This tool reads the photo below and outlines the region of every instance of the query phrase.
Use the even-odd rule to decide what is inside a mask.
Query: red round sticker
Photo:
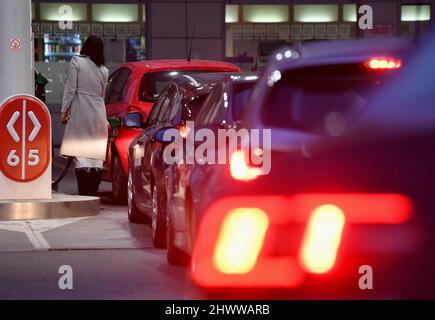
[[[23,95],[8,98],[0,107],[0,171],[8,178],[17,182],[29,182],[34,180],[41,176],[46,170],[50,162],[51,152],[51,126],[50,115],[45,104],[35,97]]]
[[[21,48],[21,40],[19,39],[11,39],[10,44],[10,48],[14,50],[20,50]]]

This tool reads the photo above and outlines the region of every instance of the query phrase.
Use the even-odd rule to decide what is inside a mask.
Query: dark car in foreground
[[[257,73],[226,73],[219,75],[204,75],[204,77],[215,78],[219,76],[219,82],[210,93],[193,124],[192,133],[198,133],[205,130],[214,137],[214,155],[205,155],[214,157],[214,163],[209,163],[204,159],[195,159],[204,162],[182,163],[176,163],[168,167],[166,175],[167,179],[166,187],[167,197],[167,259],[169,263],[177,265],[188,263],[191,252],[192,237],[195,227],[194,203],[198,202],[201,198],[203,189],[207,183],[209,174],[213,171],[213,167],[217,165],[216,151],[218,147],[217,139],[219,130],[236,129],[240,124],[244,113],[249,111],[248,101],[258,78]],[[203,143],[205,136],[200,139],[195,139],[197,147]]]
[[[404,167],[399,172],[393,164],[401,159],[392,156],[390,163],[377,164],[378,149],[367,149],[364,156],[360,152],[361,143],[356,138],[343,149],[332,152],[327,156],[317,154],[313,146],[325,146],[330,139],[344,139],[369,107],[372,95],[376,92],[384,93],[386,97],[394,96],[384,92],[383,86],[396,77],[407,62],[408,42],[394,39],[390,41],[340,41],[332,43],[309,44],[298,50],[286,48],[278,52],[270,63],[255,89],[243,125],[249,128],[271,129],[271,144],[265,143],[260,147],[265,160],[270,161],[259,166],[252,164],[252,150],[244,149],[238,150],[230,164],[218,167],[210,176],[201,200],[196,207],[199,224],[195,239],[191,265],[192,278],[199,286],[215,290],[227,288],[250,289],[285,289],[299,297],[337,297],[351,297],[371,292],[359,289],[358,281],[368,264],[381,276],[401,261],[400,256],[414,249],[418,242],[415,226],[408,223],[412,213],[412,200],[392,185],[400,183],[398,176],[389,177],[387,171],[406,174]],[[381,145],[387,153],[391,151],[388,141],[378,136]],[[378,291],[380,297],[399,292],[389,286],[390,290]],[[384,118],[387,124],[392,119]]]
[[[128,217],[131,222],[143,222],[147,217],[151,219],[153,244],[157,247],[164,248],[166,244],[166,182],[165,171],[169,164],[165,160],[164,149],[170,145],[171,141],[165,139],[165,132],[174,131],[182,141],[186,138],[189,128],[187,124],[195,119],[213,88],[221,81],[224,73],[217,73],[210,76],[206,74],[184,75],[171,82],[162,92],[150,113],[144,126],[144,132],[134,139],[129,148],[128,199]]]

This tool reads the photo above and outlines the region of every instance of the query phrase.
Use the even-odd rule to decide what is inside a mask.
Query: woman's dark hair
[[[99,37],[94,35],[90,35],[85,41],[80,53],[82,55],[88,56],[98,67],[105,65],[104,49],[104,45],[103,40]]]

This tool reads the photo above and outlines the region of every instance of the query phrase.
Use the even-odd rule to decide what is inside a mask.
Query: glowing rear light
[[[348,242],[352,239],[350,232],[356,226],[364,230],[373,225],[379,238],[370,239],[370,243],[364,250],[379,252],[377,241],[390,238],[396,234],[394,226],[408,228],[414,211],[412,200],[406,196],[399,194],[356,193],[314,194],[306,193],[287,196],[272,196],[268,195],[232,197],[220,199],[213,203],[203,216],[193,247],[190,270],[193,282],[201,287],[216,288],[295,288],[301,285],[310,273],[323,277],[328,277],[345,268],[348,250],[358,248],[358,243]],[[408,237],[394,239],[394,251],[401,252],[409,243]],[[375,228],[383,225],[391,227],[384,229]],[[345,224],[349,231],[343,234]],[[378,230],[387,230],[381,235]],[[287,249],[282,252],[281,245]],[[297,232],[287,232],[293,229]]]
[[[334,266],[338,249],[341,241],[341,236],[345,221],[345,217],[343,211],[335,205],[323,205],[315,209],[309,220],[307,229],[304,236],[300,254],[300,260],[305,270],[309,272],[318,274],[327,272]]]
[[[181,125],[179,128],[179,132],[181,137],[184,139],[186,139],[190,133],[191,132],[191,128],[187,125]]]
[[[249,272],[254,268],[261,249],[263,245],[264,237],[269,225],[268,215],[261,210],[254,208],[240,208],[229,212],[224,221],[216,243],[213,259],[214,265],[217,270],[225,274],[244,274]]]
[[[250,167],[247,163],[245,159],[245,154],[243,150],[236,150],[232,155],[230,161],[230,171],[233,178],[237,180],[244,181],[248,181],[256,179],[261,173],[259,168]]]
[[[366,67],[370,69],[382,70],[383,69],[397,69],[401,67],[402,65],[402,61],[398,59],[389,58],[381,57],[375,57],[377,58],[372,58],[368,60],[365,64]]]

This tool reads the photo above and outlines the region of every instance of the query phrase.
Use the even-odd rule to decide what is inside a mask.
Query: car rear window
[[[179,77],[187,74],[191,74],[215,72],[219,72],[219,70],[179,70],[177,71],[153,72],[143,74],[141,81],[139,91],[139,100],[143,102],[155,102],[163,89],[169,84],[169,82]]]
[[[273,127],[279,127],[319,133],[330,133],[335,129],[339,131],[341,127],[358,114],[367,104],[369,95],[373,89],[379,86],[394,74],[397,70],[371,70],[359,64],[337,65],[303,68],[290,71],[284,74],[275,73],[275,77],[279,79],[275,84],[270,83],[271,87],[262,109],[262,116],[264,124]]]
[[[192,120],[196,119],[201,109],[204,105],[205,100],[209,97],[209,92],[203,93],[203,92],[193,97],[195,98],[190,98],[189,100],[184,102],[186,104],[188,112],[190,112],[191,113],[189,118]]]
[[[242,120],[243,113],[247,103],[249,100],[255,85],[255,82],[249,82],[251,83],[247,83],[239,84],[235,85],[234,89],[232,105],[233,111],[233,116],[234,120]]]

